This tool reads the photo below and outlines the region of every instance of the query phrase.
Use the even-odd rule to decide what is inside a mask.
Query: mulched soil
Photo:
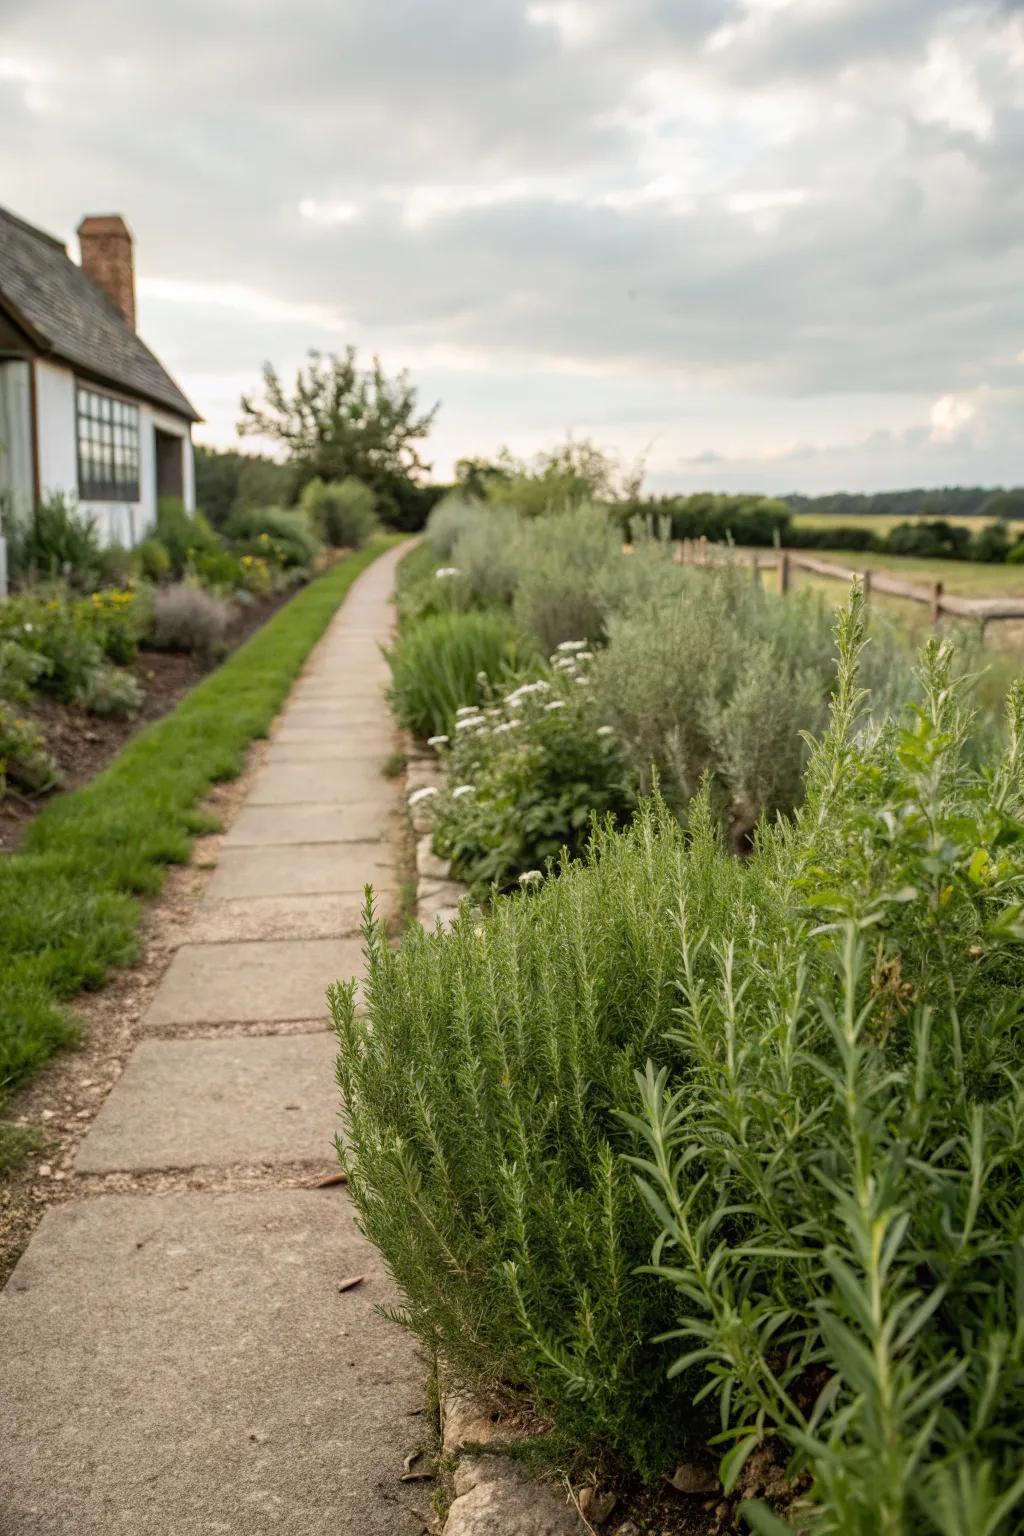
[[[0,854],[16,849],[30,824],[54,794],[74,790],[86,784],[112,762],[130,738],[143,727],[169,713],[195,685],[225,659],[224,655],[215,658],[141,651],[130,669],[145,693],[140,713],[132,720],[104,719],[89,715],[78,706],[39,696],[18,711],[36,724],[56,760],[60,774],[60,789],[36,797],[9,790],[0,803]],[[239,611],[226,636],[228,654],[244,642],[294,594],[286,592],[258,599]]]

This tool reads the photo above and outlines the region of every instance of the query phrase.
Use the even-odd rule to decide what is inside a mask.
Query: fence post
[[[940,624],[941,620],[941,601],[943,593],[943,581],[937,581],[934,583],[931,607],[931,622],[936,626]]]
[[[870,600],[872,589],[872,572],[869,568],[864,570],[862,579],[863,595],[866,602]]]
[[[778,558],[779,578],[779,595],[786,595],[790,588],[791,573],[790,562],[790,555],[788,550],[780,550]]]
[[[697,562],[702,568],[707,566],[708,562],[708,543],[706,535],[701,535],[699,539],[699,561]]]
[[[760,574],[759,556],[755,549],[752,558],[752,578],[754,587],[759,589],[761,585]]]

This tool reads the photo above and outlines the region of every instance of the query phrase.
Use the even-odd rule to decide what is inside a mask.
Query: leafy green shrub
[[[513,509],[497,505],[484,505],[475,519],[467,519],[454,540],[450,561],[457,574],[454,584],[460,602],[466,607],[511,606],[519,583],[526,542],[533,537],[533,527],[527,529],[520,514]]]
[[[450,561],[457,539],[465,529],[475,525],[488,514],[481,503],[467,498],[457,493],[451,493],[438,502],[431,511],[426,524],[426,540],[438,561],[446,562]]]
[[[714,798],[736,845],[742,847],[762,813],[790,812],[799,801],[807,749],[800,732],[819,730],[825,720],[832,675],[830,620],[823,606],[812,595],[795,594],[784,603],[757,591],[744,571],[728,568],[720,572],[677,571],[677,597],[610,620],[608,645],[594,660],[593,685],[602,719],[613,725],[624,747],[638,793],[648,790],[656,771],[670,804],[682,812],[708,774]]]
[[[141,707],[144,695],[141,686],[131,673],[114,666],[101,666],[90,672],[78,693],[77,700],[88,713],[105,718],[129,719],[136,715]]]
[[[322,540],[335,548],[360,548],[379,526],[375,508],[375,500],[372,490],[362,482],[350,476],[339,482],[326,482],[316,479],[308,483],[303,491],[299,505]]]
[[[598,575],[622,556],[622,532],[600,507],[584,506],[559,515],[533,521],[523,545],[514,605],[515,614],[525,632],[535,635],[546,651],[553,651],[563,640],[578,639],[598,643],[603,636],[607,609],[597,590]]]
[[[241,552],[274,560],[284,568],[303,569],[311,567],[323,546],[304,512],[276,507],[247,507],[233,513],[228,524],[229,536]]]
[[[1024,1326],[1021,1322],[1024,1150],[1020,991],[1024,978],[1024,685],[1013,693],[1004,761],[979,774],[965,760],[970,725],[947,645],[927,649],[919,705],[905,726],[866,730],[855,666],[864,610],[858,596],[842,621],[840,677],[830,725],[813,752],[797,821],[765,829],[743,861],[724,850],[707,790],[698,797],[685,835],[665,809],[647,806],[624,835],[600,830],[585,863],[495,905],[483,920],[465,910],[450,934],[413,929],[393,952],[382,924],[367,924],[366,1017],[356,1016],[354,983],[332,991],[346,1137],[339,1149],[362,1224],[401,1286],[404,1319],[461,1384],[511,1390],[553,1422],[553,1457],[579,1447],[654,1476],[713,1436],[729,1488],[754,1447],[784,1445],[794,1474],[809,1471],[796,1528],[838,1536],[986,1536],[1017,1529],[1024,1490]],[[772,1536],[790,1527],[750,1506],[747,1517]]]
[[[571,857],[581,854],[589,837],[592,817],[611,814],[622,821],[634,807],[623,787],[624,774],[620,747],[611,728],[600,722],[587,674],[588,652],[568,648],[553,659],[553,667],[537,679],[497,689],[479,712],[462,712],[443,751],[446,787],[436,804],[435,845],[452,862],[453,874],[475,886],[509,888],[524,874],[541,870],[565,848]]]
[[[968,558],[971,535],[968,528],[940,519],[914,523],[902,523],[891,529],[885,540],[885,549],[889,553],[927,558]]]
[[[148,581],[157,584],[167,579],[172,573],[172,563],[170,553],[158,537],[149,537],[137,547],[136,553],[141,574]]]
[[[12,702],[24,702],[30,695],[33,688],[48,668],[48,662],[44,656],[13,639],[0,639],[0,699]]]
[[[986,525],[972,535],[969,542],[967,554],[972,561],[988,563],[1001,563],[1006,560],[1010,550],[1010,542],[1007,525],[1001,522],[995,522]]]
[[[438,613],[404,629],[393,649],[386,653],[392,675],[391,698],[401,724],[423,737],[449,732],[460,706],[483,702],[488,684],[512,676],[530,660],[532,652],[510,615],[499,612]]]
[[[221,598],[192,582],[182,582],[159,589],[155,595],[152,626],[148,639],[151,648],[162,651],[212,654],[222,642],[231,616],[231,606]]]
[[[100,549],[99,568],[99,581],[102,586],[108,586],[124,589],[128,587],[137,573],[138,563],[137,552],[117,542],[113,542]]]
[[[773,1435],[791,1454],[790,1472],[812,1475],[795,1529],[854,1536],[883,1532],[978,1536],[1021,1529],[1024,1380],[1021,1244],[1024,1233],[1024,1083],[1020,1067],[1024,921],[1024,687],[1018,682],[1009,702],[1009,749],[994,771],[975,772],[965,750],[972,723],[952,674],[950,648],[932,641],[921,668],[923,702],[904,726],[866,737],[855,732],[862,704],[855,664],[861,621],[857,606],[844,618],[840,683],[830,729],[809,765],[807,801],[793,829],[769,834],[740,882],[703,838],[692,844],[681,878],[675,1072],[650,1067],[639,1079],[643,1112],[629,1123],[646,1138],[639,1183],[660,1229],[653,1260],[676,1304],[671,1366],[718,1398],[727,1487],[757,1443]],[[750,1522],[771,1536],[790,1527],[749,1506]]]
[[[10,784],[30,794],[39,793],[54,787],[58,782],[57,764],[46,748],[42,737],[31,722],[20,717],[4,704],[0,704],[0,800],[4,795],[6,786]]]
[[[89,602],[71,602],[61,595],[48,597],[40,593],[18,596],[0,605],[0,641],[12,641],[40,658],[41,663],[34,685],[38,690],[67,701],[77,698],[92,673],[104,664],[104,652]]]
[[[156,532],[155,537],[166,553],[171,573],[177,578],[184,576],[198,556],[220,550],[223,546],[220,538],[200,511],[189,514],[180,498],[164,497],[158,501]]]
[[[62,580],[79,589],[88,589],[101,579],[102,557],[94,518],[84,515],[62,494],[48,496],[40,503],[18,542],[17,559],[19,572],[35,580]]]
[[[148,604],[135,588],[107,588],[92,594],[73,606],[72,619],[97,641],[106,658],[117,665],[129,665],[136,655],[139,640],[149,621]]]

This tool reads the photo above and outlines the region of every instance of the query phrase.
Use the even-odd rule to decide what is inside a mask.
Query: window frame
[[[85,502],[137,503],[140,499],[140,452],[141,418],[138,403],[75,378],[75,415],[76,453],[79,499]]]

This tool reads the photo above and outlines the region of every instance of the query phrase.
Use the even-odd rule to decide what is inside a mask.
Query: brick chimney
[[[111,298],[134,329],[136,324],[133,246],[133,238],[121,215],[85,216],[78,227],[81,266],[88,278]]]

